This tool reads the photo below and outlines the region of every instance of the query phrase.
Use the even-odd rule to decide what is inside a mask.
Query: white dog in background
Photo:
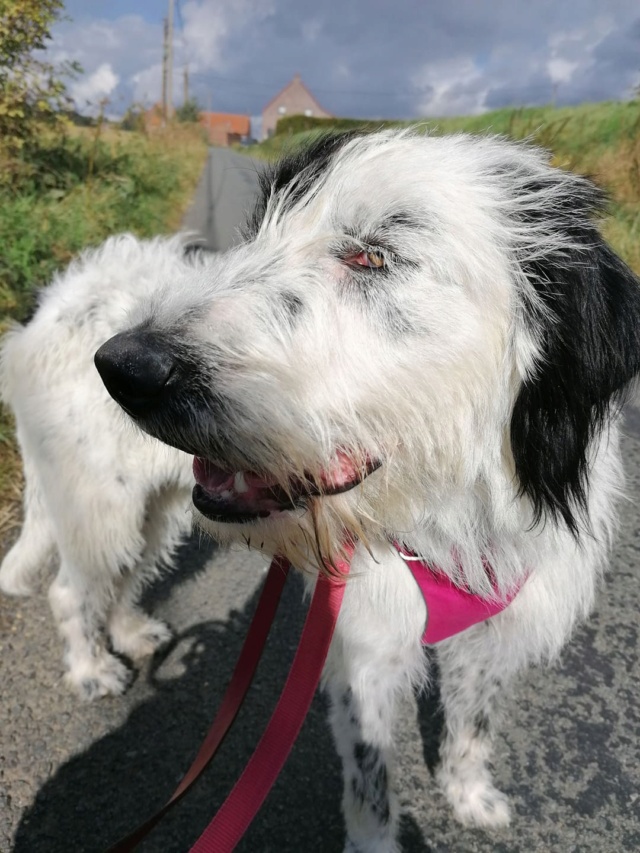
[[[499,139],[461,136],[433,138],[386,132],[326,138],[270,170],[244,244],[149,291],[132,312],[131,328],[102,346],[95,359],[110,392],[146,432],[196,456],[194,501],[200,525],[222,542],[243,541],[289,557],[311,579],[326,568],[348,539],[358,544],[326,670],[334,737],[344,765],[344,805],[349,851],[375,853],[397,851],[398,802],[393,783],[393,725],[398,694],[427,679],[421,640],[427,616],[423,597],[396,543],[428,562],[437,573],[482,598],[512,600],[500,613],[436,645],[446,723],[438,779],[460,820],[493,827],[509,821],[508,800],[493,786],[489,763],[500,695],[516,673],[532,662],[553,658],[591,608],[606,561],[622,479],[616,411],[626,387],[640,369],[640,287],[637,279],[603,242],[596,225],[603,197],[589,180],[552,168],[543,152]],[[55,440],[82,414],[79,408],[63,416]]]
[[[131,681],[131,669],[112,650],[133,660],[149,655],[170,638],[169,627],[143,613],[136,605],[143,589],[163,564],[169,564],[180,540],[190,528],[189,498],[192,486],[190,457],[150,439],[129,424],[104,387],[94,367],[94,352],[104,341],[128,325],[129,314],[136,302],[148,302],[161,279],[171,281],[200,266],[199,257],[185,254],[184,237],[143,241],[127,235],[110,239],[100,248],[83,254],[41,294],[39,306],[32,321],[7,333],[1,347],[0,386],[3,400],[14,412],[25,474],[24,521],[20,536],[0,567],[0,589],[10,595],[29,595],[40,571],[57,555],[60,565],[49,592],[50,605],[65,645],[66,678],[84,699],[123,692]]]

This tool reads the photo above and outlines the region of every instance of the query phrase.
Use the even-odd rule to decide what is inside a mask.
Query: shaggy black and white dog
[[[421,642],[427,616],[423,597],[395,543],[400,543],[462,587],[488,599],[516,597],[501,613],[437,645],[446,724],[438,779],[459,819],[492,827],[509,821],[508,801],[493,785],[488,765],[497,704],[512,677],[530,663],[552,658],[592,607],[616,521],[616,501],[622,486],[617,415],[623,392],[640,367],[640,291],[638,281],[602,240],[596,225],[604,200],[591,181],[551,167],[544,152],[496,138],[428,137],[392,131],[327,138],[270,170],[243,244],[202,267],[166,281],[132,310],[130,330],[105,343],[96,362],[109,391],[146,432],[195,456],[193,501],[198,525],[222,542],[243,542],[289,556],[312,582],[318,570],[328,571],[347,537],[358,542],[326,674],[335,740],[344,765],[344,807],[349,851],[396,851],[398,806],[393,787],[393,725],[398,696],[428,679]]]

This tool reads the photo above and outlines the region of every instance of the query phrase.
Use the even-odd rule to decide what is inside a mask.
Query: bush
[[[39,132],[44,124],[59,131],[64,125],[63,110],[71,107],[62,78],[65,74],[79,72],[79,66],[73,62],[57,68],[42,58],[36,58],[35,52],[43,49],[50,38],[50,28],[59,19],[63,4],[62,0],[2,0],[0,15],[0,183],[8,184],[20,179],[25,151],[37,145]]]
[[[144,112],[144,108],[136,104],[134,104],[128,109],[120,123],[120,129],[127,131],[133,131],[142,133],[146,133],[146,125]]]

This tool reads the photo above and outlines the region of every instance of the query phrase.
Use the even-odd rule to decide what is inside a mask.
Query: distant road
[[[253,207],[258,189],[258,170],[261,164],[231,150],[222,148],[211,148],[203,175],[197,188],[193,203],[186,215],[183,224],[184,228],[196,231],[204,237],[208,248],[217,251],[224,251],[239,242],[239,227]]]

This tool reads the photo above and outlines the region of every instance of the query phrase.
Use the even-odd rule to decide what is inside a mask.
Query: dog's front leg
[[[326,670],[326,685],[331,701],[330,719],[337,750],[342,760],[344,779],[343,808],[347,833],[345,852],[351,853],[396,853],[399,849],[397,837],[399,811],[397,795],[394,789],[394,728],[398,698],[424,676],[424,656],[419,642],[425,618],[424,604],[415,584],[398,557],[382,549],[375,562],[366,554],[354,559],[335,636],[331,648]]]
[[[394,853],[399,850],[396,839],[398,819],[397,798],[393,789],[393,746],[390,735],[394,720],[393,708],[380,708],[377,702],[383,689],[377,682],[361,683],[354,693],[354,686],[332,681],[327,685],[331,703],[330,720],[337,749],[343,764],[344,789],[342,802],[347,832],[346,853]],[[377,725],[371,726],[373,714],[377,717]]]
[[[441,760],[437,775],[441,786],[461,823],[493,828],[508,825],[510,818],[508,798],[494,786],[490,767],[493,736],[499,716],[501,695],[512,674],[511,669],[515,662],[509,658],[508,644],[500,645],[499,635],[488,621],[438,645],[438,659],[441,677],[442,702],[445,714],[445,730],[440,753]]]

